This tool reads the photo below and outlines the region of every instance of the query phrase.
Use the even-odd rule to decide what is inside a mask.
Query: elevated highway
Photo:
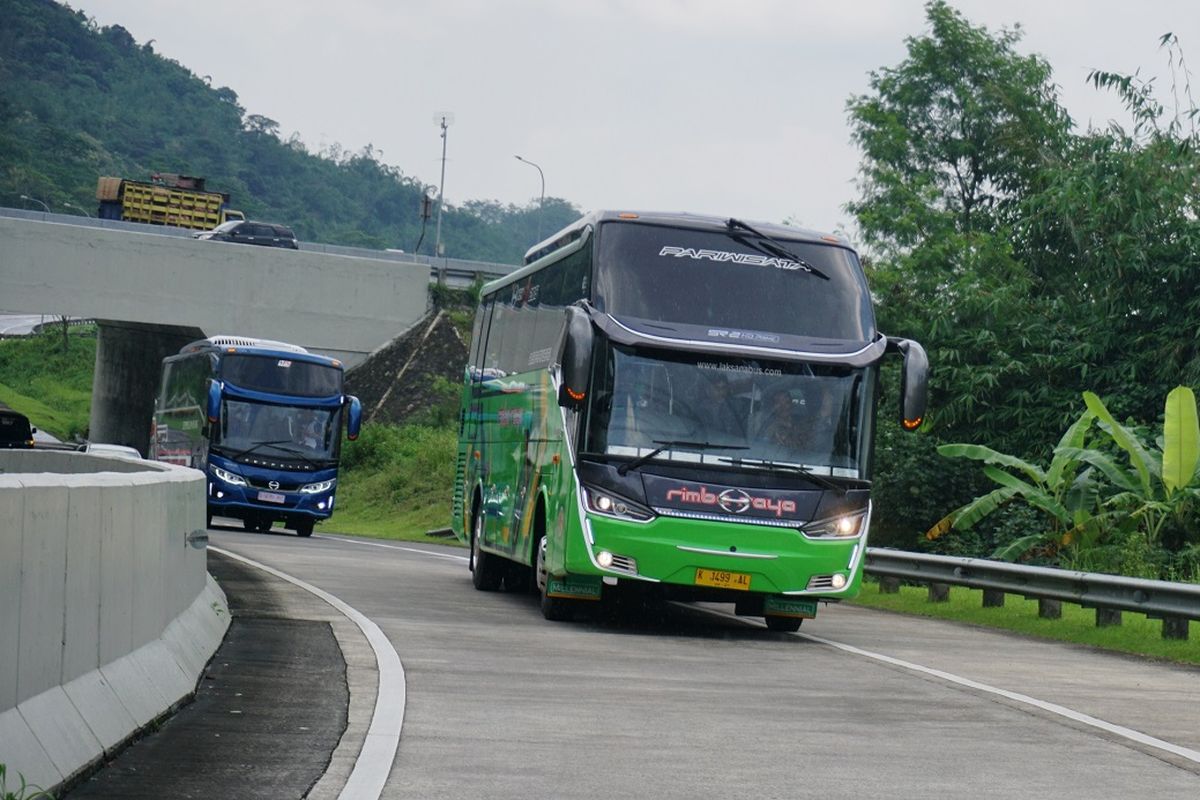
[[[130,445],[145,452],[160,361],[188,342],[209,335],[228,333],[286,341],[341,359],[351,367],[415,323],[427,311],[431,269],[463,273],[464,267],[418,261],[397,253],[382,254],[329,246],[297,251],[202,241],[173,229],[87,221],[82,218],[8,213],[0,216],[0,313],[51,313],[97,319],[100,326],[90,425],[92,439]]]

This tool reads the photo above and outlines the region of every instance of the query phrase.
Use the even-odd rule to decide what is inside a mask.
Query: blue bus
[[[362,417],[359,399],[343,394],[344,369],[340,361],[311,353],[296,345],[243,337],[217,336],[187,344],[178,355],[164,359],[151,436],[151,458],[201,470],[207,474],[207,511],[209,525],[214,515],[240,519],[246,530],[264,532],[278,520],[304,538],[311,535],[316,521],[330,517],[333,512],[343,425],[350,440],[358,437]]]

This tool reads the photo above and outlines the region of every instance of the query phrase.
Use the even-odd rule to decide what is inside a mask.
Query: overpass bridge
[[[50,313],[97,319],[99,330],[90,425],[91,439],[129,445],[145,452],[161,360],[191,340],[225,333],[287,341],[354,365],[411,326],[427,312],[430,273],[453,273],[461,283],[465,274],[501,275],[515,267],[475,262],[451,264],[448,260],[323,245],[307,245],[299,251],[194,240],[187,231],[58,215],[10,211],[0,215],[0,313]]]

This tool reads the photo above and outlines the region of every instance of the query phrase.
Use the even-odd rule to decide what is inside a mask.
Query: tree
[[[908,57],[896,66],[871,73],[871,93],[850,99],[848,106],[854,139],[863,151],[859,199],[849,205],[873,258],[872,285],[879,304],[880,329],[922,340],[931,354],[932,430],[954,438],[981,437],[986,443],[1021,450],[1017,437],[1040,442],[1046,437],[1026,435],[1029,425],[1042,432],[1060,427],[1062,411],[1076,391],[1054,398],[1060,384],[1058,351],[1064,339],[1055,298],[1042,292],[1044,277],[1028,267],[1013,249],[1012,232],[1025,196],[1041,187],[1044,165],[1060,161],[1069,139],[1070,119],[1058,102],[1049,67],[1040,57],[1018,54],[1019,29],[991,32],[969,24],[958,12],[939,0],[926,5],[929,33],[907,40]]]

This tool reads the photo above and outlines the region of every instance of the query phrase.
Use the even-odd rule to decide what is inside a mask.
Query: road
[[[532,596],[477,592],[471,587],[464,551],[424,544],[390,544],[318,534],[311,539],[213,530],[212,544],[283,571],[336,596],[376,623],[401,657],[407,698],[399,747],[383,798],[694,797],[839,798],[936,796],[1093,798],[1194,797],[1200,793],[1200,671],[957,625],[844,606],[824,609],[797,634],[771,634],[757,621],[736,619],[713,607],[676,606],[573,623],[547,623]]]
[[[55,321],[57,317],[46,315],[0,315],[0,337],[31,334],[36,326],[47,321]]]

